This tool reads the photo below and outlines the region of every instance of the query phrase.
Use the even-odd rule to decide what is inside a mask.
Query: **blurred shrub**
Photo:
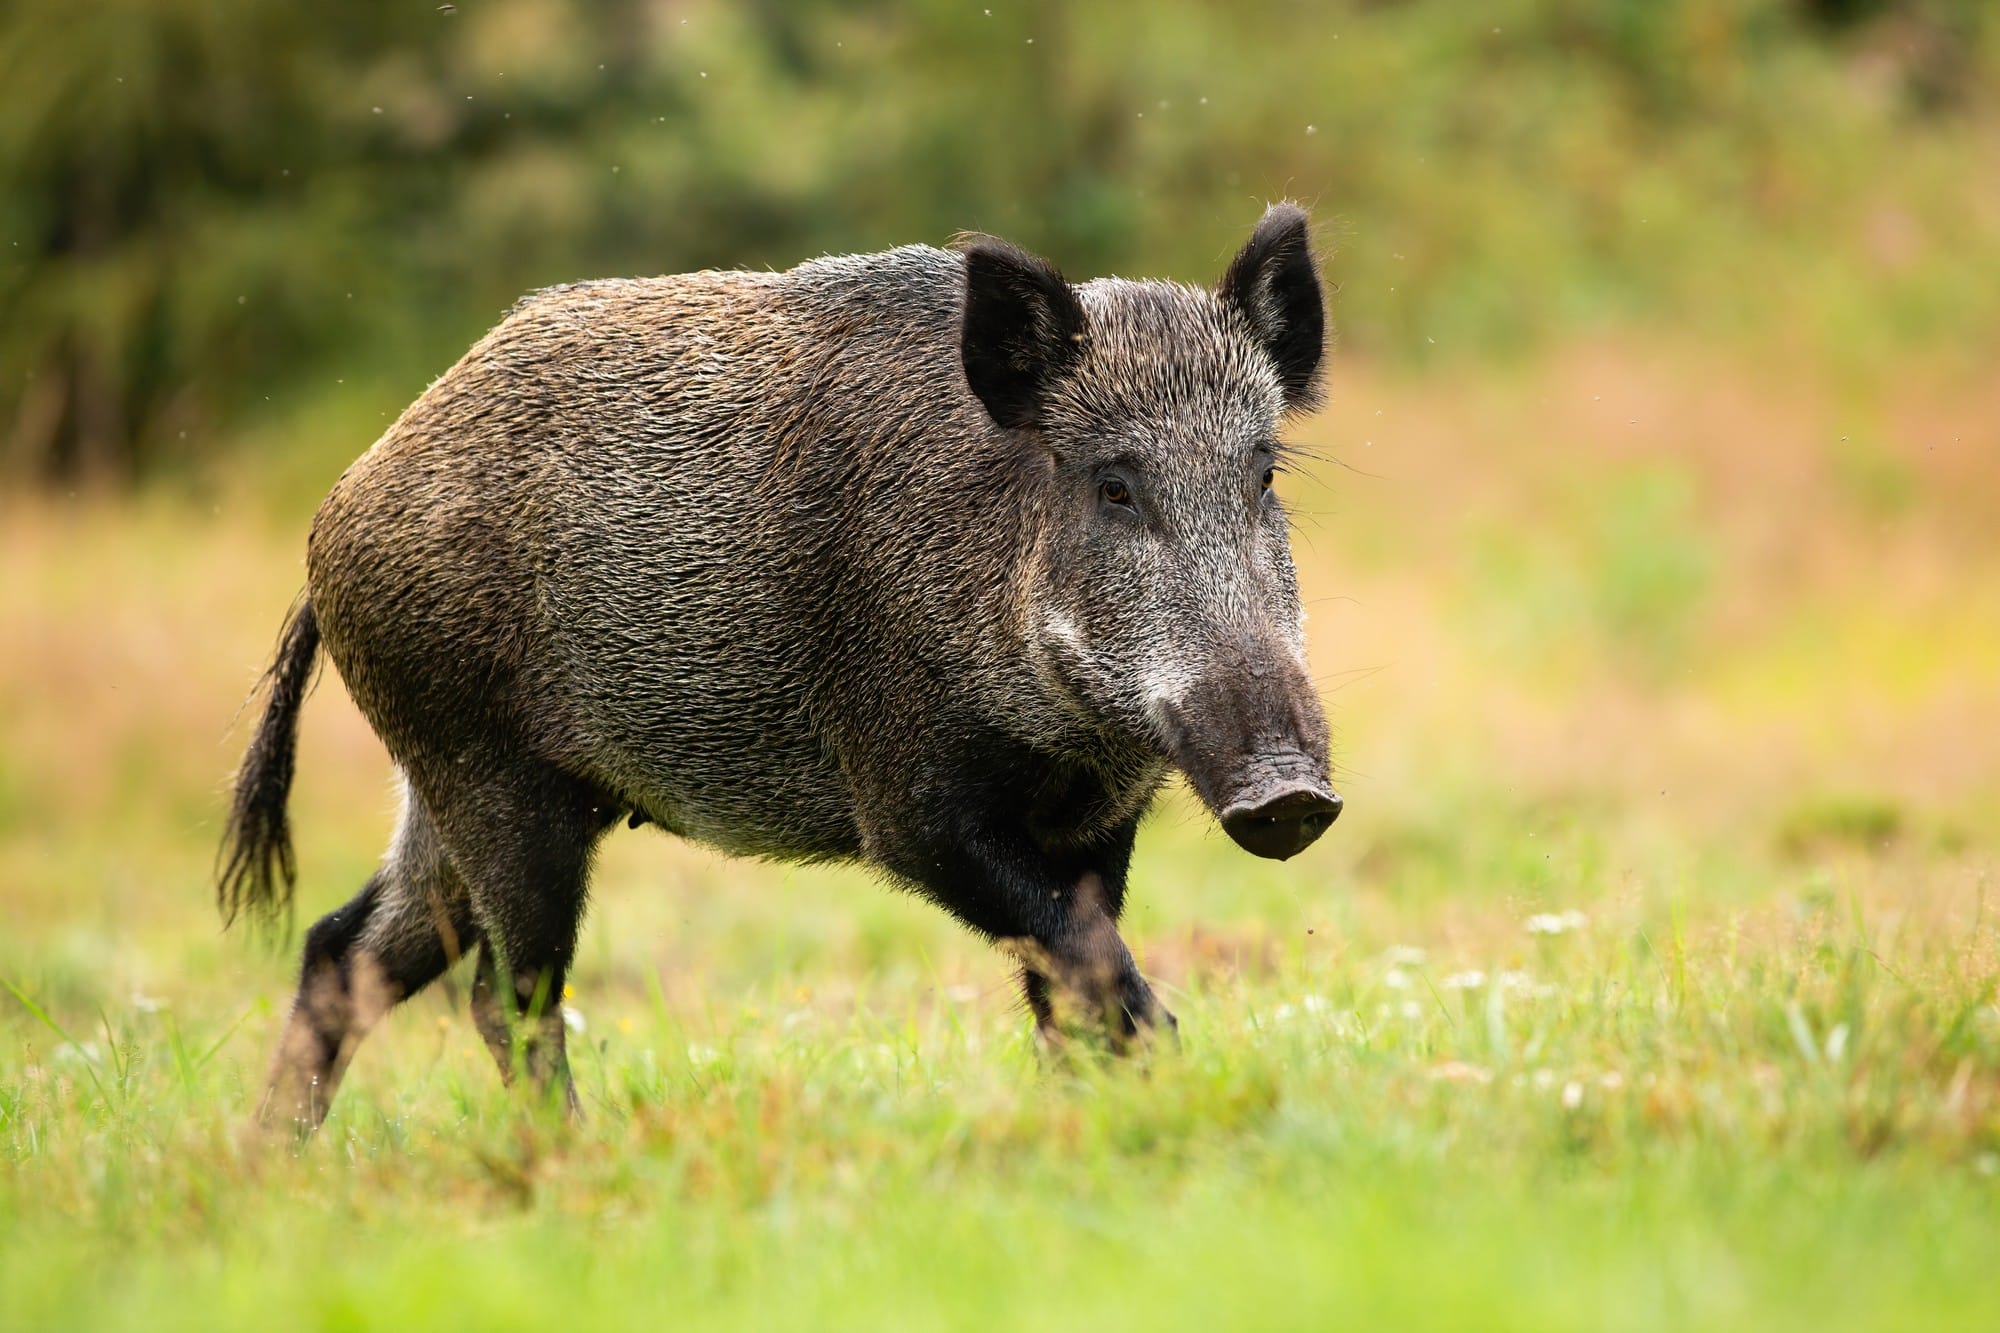
[[[1875,433],[1855,431],[1829,447],[1833,475],[1845,495],[1864,512],[1876,519],[1889,519],[1909,512],[1918,499],[1919,479],[1908,462],[1889,449]]]
[[[463,0],[454,4],[273,5],[263,0],[100,0],[84,17],[69,0],[13,0],[0,25],[0,470],[44,477],[130,476],[203,450],[248,407],[343,366],[435,369],[525,288],[592,274],[789,263],[803,256],[990,229],[1050,251],[1077,273],[1144,270],[1208,280],[1264,199],[1289,192],[1315,205],[1338,259],[1338,315],[1348,347],[1399,360],[1500,353],[1553,333],[1640,318],[1670,318],[1718,333],[1793,330],[1864,355],[1882,346],[1993,329],[2000,297],[1973,279],[2000,259],[2000,183],[1982,169],[1996,130],[2000,21],[1981,0],[1544,0],[1262,3],[874,0]]]
[[[1902,807],[1879,796],[1847,794],[1820,796],[1800,803],[1782,820],[1776,836],[1781,852],[1798,860],[1819,857],[1841,850],[1875,853],[1886,851],[1908,834],[1908,819]]]
[[[1556,507],[1549,521],[1527,527],[1513,519],[1478,535],[1467,589],[1499,647],[1539,669],[1574,669],[1606,663],[1645,683],[1682,667],[1695,643],[1716,570],[1714,538],[1699,523],[1692,480],[1684,471],[1654,466],[1596,479],[1550,501]]]
[[[1628,660],[1662,668],[1679,664],[1690,646],[1695,624],[1713,582],[1714,558],[1709,538],[1697,521],[1693,482],[1684,472],[1654,468],[1623,479],[1608,489],[1587,527],[1591,550],[1587,553],[1591,612],[1603,636]]]

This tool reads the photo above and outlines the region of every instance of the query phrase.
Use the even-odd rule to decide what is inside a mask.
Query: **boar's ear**
[[[968,383],[998,425],[1012,428],[1040,426],[1046,393],[1056,379],[1076,364],[1084,352],[1085,319],[1074,291],[1050,263],[1001,241],[982,236],[961,240],[967,280],[960,352]]]
[[[1317,401],[1316,377],[1322,354],[1324,318],[1320,287],[1310,248],[1307,214],[1295,204],[1281,202],[1270,207],[1217,286],[1217,295],[1240,312],[1272,362],[1283,390],[1286,411],[1310,407]]]

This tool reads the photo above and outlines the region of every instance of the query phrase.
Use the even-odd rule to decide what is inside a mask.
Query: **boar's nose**
[[[1287,859],[1313,844],[1338,817],[1344,804],[1337,794],[1305,786],[1293,786],[1252,803],[1237,804],[1223,813],[1220,820],[1226,832],[1239,846],[1255,855],[1272,859]]]

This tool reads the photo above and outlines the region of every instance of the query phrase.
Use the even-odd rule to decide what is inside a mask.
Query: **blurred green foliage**
[[[1878,795],[1850,794],[1822,795],[1797,805],[1783,820],[1778,831],[1778,845],[1786,855],[1803,860],[1841,847],[1862,852],[1884,852],[1909,833],[1909,817],[1899,805]]]
[[[1347,347],[1392,360],[1491,355],[1554,335],[1647,319],[1708,332],[1811,336],[1855,354],[1994,328],[2000,209],[1991,148],[2000,132],[2000,19],[1983,0],[1562,0],[1294,2],[850,0],[479,0],[288,5],[242,0],[17,0],[0,10],[0,475],[119,478],[170,469],[211,448],[261,399],[324,383],[334,365],[366,379],[431,374],[525,289],[588,275],[790,263],[806,256],[991,229],[1047,251],[1078,275],[1115,270],[1209,279],[1265,198],[1293,194],[1314,206],[1336,259],[1337,315]]]
[[[1714,579],[1714,552],[1700,521],[1693,484],[1683,472],[1656,468],[1623,478],[1609,487],[1586,528],[1590,550],[1587,607],[1608,640],[1624,653],[1628,664],[1658,672],[1681,665],[1693,635],[1694,621]]]
[[[1714,535],[1704,527],[1693,477],[1684,469],[1656,465],[1621,469],[1578,486],[1573,494],[1550,498],[1543,522],[1511,518],[1481,526],[1473,543],[1467,588],[1492,646],[1515,661],[1541,671],[1588,670],[1604,658],[1636,678],[1656,681],[1684,667],[1717,575]]]

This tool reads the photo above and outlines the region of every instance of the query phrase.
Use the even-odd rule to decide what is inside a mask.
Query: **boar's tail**
[[[286,806],[294,774],[298,716],[312,681],[322,638],[310,600],[302,599],[285,627],[276,658],[259,683],[259,690],[268,685],[268,703],[235,778],[231,808],[218,858],[217,882],[218,904],[227,926],[246,910],[268,926],[291,911],[296,869]]]

